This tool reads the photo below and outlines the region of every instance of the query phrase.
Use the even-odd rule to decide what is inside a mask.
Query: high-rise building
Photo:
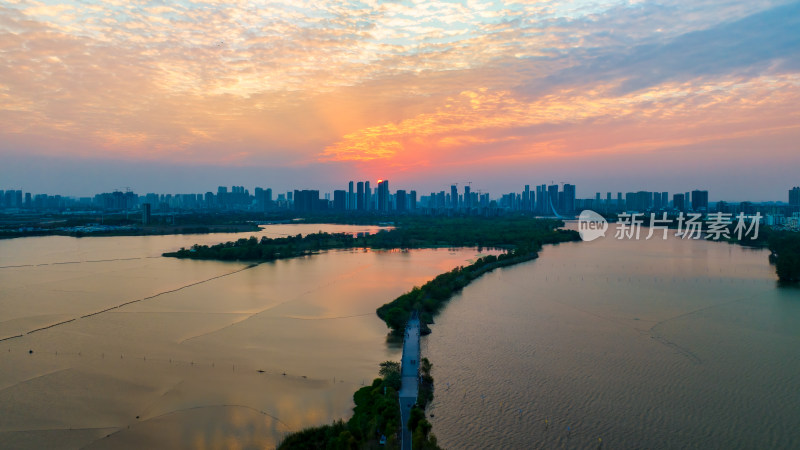
[[[524,210],[529,211],[533,209],[533,204],[534,202],[532,198],[532,194],[530,190],[530,185],[525,185],[522,197],[523,206],[522,206]]]
[[[692,209],[697,212],[704,211],[708,211],[708,191],[700,190],[693,190],[692,193],[692,200],[691,198]]]
[[[365,210],[364,197],[364,182],[357,182],[356,203],[356,209],[360,211]]]
[[[450,205],[452,209],[458,209],[459,205],[458,199],[459,199],[458,193],[456,185],[451,185],[450,200],[451,198]]]
[[[347,210],[351,210],[355,209],[354,183],[354,181],[350,181],[348,187],[348,194],[346,198],[346,208]]]
[[[793,187],[789,192],[789,202],[790,206],[800,206],[800,187]]]
[[[389,210],[389,184],[388,180],[379,180],[378,185],[378,200],[377,209],[382,212],[385,212]]]
[[[638,191],[633,195],[632,206],[629,201],[628,208],[630,210],[641,212],[647,211],[653,207],[653,193],[646,191]]]
[[[411,190],[409,194],[409,209],[412,211],[416,210],[417,206],[417,193],[415,190]]]
[[[465,185],[464,188],[464,202],[463,206],[468,209],[472,207],[471,196],[471,190],[470,185]]]
[[[661,192],[661,207],[665,209],[668,207],[669,203],[668,192]]]
[[[674,194],[673,197],[673,207],[675,210],[682,211],[682,212],[686,210],[685,195],[683,194]]]
[[[547,187],[547,202],[545,210],[546,210],[545,215],[553,215],[554,209],[558,207],[559,193],[559,189],[558,185],[551,185]]]
[[[575,185],[569,184],[564,184],[563,189],[563,197],[562,206],[564,214],[569,214],[573,213],[575,208],[576,190]]]
[[[546,197],[547,194],[546,185],[540,185],[536,187],[535,209],[535,214],[540,215],[546,215],[547,209],[545,205],[547,204]]]
[[[300,212],[315,212],[321,209],[321,204],[318,190],[294,190],[294,210]]]
[[[364,185],[364,210],[371,210],[372,206],[372,192],[370,186],[370,182],[365,180]]]
[[[403,212],[407,210],[407,192],[404,190],[398,190],[396,193],[396,210],[399,212]]]
[[[334,192],[333,209],[339,212],[347,210],[347,204],[348,192],[343,190],[335,190]],[[351,187],[352,189],[352,182]]]
[[[145,225],[149,225],[151,222],[151,204],[149,203],[144,203],[140,206],[142,206],[142,224]]]

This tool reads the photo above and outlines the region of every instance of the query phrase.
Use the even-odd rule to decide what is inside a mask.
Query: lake
[[[0,448],[271,448],[289,431],[351,416],[353,392],[376,377],[381,360],[400,360],[400,348],[386,343],[387,326],[375,315],[376,308],[415,286],[480,256],[475,249],[395,251],[345,250],[257,265],[164,258],[159,254],[197,243],[211,244],[253,235],[278,236],[319,231],[376,232],[378,226],[304,225],[272,225],[257,233],[194,235],[72,238],[55,236],[0,241],[0,413]]]
[[[257,265],[164,258],[159,254],[196,243],[211,244],[252,235],[278,236],[319,231],[375,232],[380,228],[333,225],[272,225],[257,233],[128,237],[39,237],[0,241],[0,448],[271,448],[289,431],[351,416],[353,392],[376,377],[379,361],[400,359],[400,347],[386,343],[387,329],[374,309],[416,285],[479,256],[476,249],[392,251],[345,250]],[[452,299],[422,342],[424,355],[433,361],[436,393],[428,414],[444,448],[598,448],[703,449],[800,448],[800,289],[779,287],[767,251],[708,241],[600,239],[545,247],[537,260],[492,272],[477,280]]]
[[[474,282],[460,295],[453,298],[423,342],[423,352],[432,360],[436,389],[434,402],[429,411],[434,432],[444,448],[593,448],[710,449],[800,448],[800,289],[779,287],[766,250],[754,250],[724,243],[676,239],[640,241],[607,239],[545,247],[537,260],[493,272]]]

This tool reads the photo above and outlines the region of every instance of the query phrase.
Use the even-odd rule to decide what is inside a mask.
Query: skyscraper
[[[333,209],[340,212],[347,210],[347,203],[348,193],[343,190],[335,190],[334,192]],[[351,183],[351,189],[352,187],[352,181]]]
[[[569,184],[564,184],[563,191],[563,197],[562,206],[564,214],[570,214],[574,212],[575,204],[576,192],[575,185]]]
[[[452,210],[453,209],[458,209],[459,205],[458,198],[459,198],[458,194],[457,187],[456,185],[451,185],[451,189],[450,196],[451,202],[450,202]]]
[[[372,192],[370,186],[370,182],[365,180],[364,185],[364,210],[370,210],[372,207],[371,201],[372,199]]]
[[[345,205],[347,210],[351,210],[355,209],[354,183],[354,181],[350,181],[349,184],[348,194],[346,198],[346,205]]]
[[[294,190],[294,210],[300,212],[314,212],[320,209],[320,205],[319,190]]]
[[[531,196],[530,186],[525,184],[522,198],[523,204],[523,209],[528,211],[533,209],[533,202]]]
[[[377,209],[382,212],[385,212],[389,210],[389,184],[388,180],[379,180],[378,185],[378,202]]]
[[[543,184],[536,187],[536,200],[535,198],[536,205],[535,210],[537,215],[547,215],[549,208],[549,202],[547,198],[548,195],[547,186]]]
[[[365,210],[364,193],[364,182],[357,182],[356,205],[356,209],[360,211]]]
[[[406,211],[407,207],[407,194],[405,190],[398,190],[396,193],[396,209],[398,212],[402,212]]]
[[[558,207],[558,184],[553,184],[547,187],[547,205],[545,205],[545,215],[549,215],[553,214],[553,210]]]

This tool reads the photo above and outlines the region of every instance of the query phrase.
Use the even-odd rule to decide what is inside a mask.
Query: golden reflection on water
[[[335,251],[307,257],[262,264],[248,269],[246,264],[180,260],[157,257],[160,253],[197,242],[212,243],[242,236],[203,235],[108,238],[35,238],[0,241],[0,340],[0,362],[0,442],[15,448],[139,448],[260,448],[274,446],[286,432],[350,416],[353,392],[377,376],[378,362],[399,358],[399,348],[386,345],[386,326],[375,316],[375,308],[413,287],[476,256],[476,250],[362,251]],[[272,226],[261,235],[340,230],[361,231],[364,226]]]

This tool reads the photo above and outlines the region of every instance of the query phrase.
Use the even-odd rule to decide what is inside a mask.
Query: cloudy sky
[[[426,192],[472,181],[474,188],[497,193],[521,190],[522,185],[565,181],[577,184],[579,197],[590,197],[597,191],[709,189],[712,200],[786,200],[786,191],[800,180],[800,3],[762,0],[564,1],[239,1],[4,1],[0,2],[0,189],[85,195],[129,186],[137,192],[204,192],[222,185],[334,189],[353,179],[391,179],[392,189],[410,187]]]

